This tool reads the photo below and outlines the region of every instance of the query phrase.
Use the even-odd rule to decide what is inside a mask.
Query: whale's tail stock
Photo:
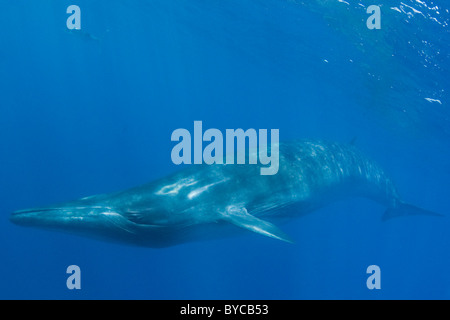
[[[422,215],[435,216],[444,217],[444,215],[435,212],[420,208],[416,206],[399,201],[395,201],[395,205],[388,207],[382,217],[382,222],[396,217],[416,215]]]

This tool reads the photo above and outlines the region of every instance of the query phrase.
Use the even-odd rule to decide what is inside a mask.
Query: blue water
[[[434,299],[450,299],[450,164],[450,122],[449,85],[450,57],[449,6],[446,1],[337,1],[239,0],[47,1],[0,1],[0,253],[0,299]],[[11,211],[125,189],[165,176],[179,169],[171,161],[171,132],[178,128],[192,129],[194,120],[202,120],[205,128],[279,128],[281,140],[318,138],[354,144],[386,168],[406,201],[447,216],[443,218],[416,216],[380,221],[385,208],[367,199],[351,199],[333,204],[281,227],[296,241],[293,245],[247,232],[236,237],[155,249],[118,245],[67,234],[13,225],[8,219]],[[68,31],[66,7],[76,3],[82,11],[81,30]],[[81,290],[66,289],[66,267],[74,264],[81,267]],[[381,5],[381,30],[368,30],[366,7],[372,4]],[[381,268],[381,290],[368,290],[366,267],[375,264]]]

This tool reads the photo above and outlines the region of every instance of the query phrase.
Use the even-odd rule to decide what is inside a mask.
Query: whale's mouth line
[[[11,215],[13,216],[17,216],[23,214],[38,212],[52,211],[57,210],[61,210],[61,208],[39,208],[41,209],[36,208],[34,209],[26,209],[14,211]]]
[[[44,214],[61,210],[61,208],[34,208],[30,209],[27,209],[19,210],[12,212],[9,218],[10,221],[14,223],[19,225],[24,224],[25,221],[26,223],[26,219],[33,215]]]
[[[106,206],[68,206],[64,207],[63,206],[59,207],[47,207],[37,208],[25,209],[14,211],[11,215],[11,216],[15,216],[23,214],[32,213],[42,212],[57,211],[63,211],[78,210],[95,209],[114,210],[110,207]]]
[[[48,221],[43,224],[51,223],[51,221],[70,221],[74,221],[78,220],[81,221],[98,211],[112,212],[112,208],[105,206],[56,206],[52,207],[46,207],[25,209],[12,212],[9,219],[12,223],[20,225],[32,225],[39,221],[43,222]],[[86,212],[90,212],[87,215]]]
[[[87,218],[93,217],[97,217],[106,221],[128,232],[133,233],[131,229],[136,227],[143,228],[163,229],[164,226],[153,224],[139,224],[129,219],[113,208],[109,206],[94,205],[92,206],[60,206],[36,208],[25,209],[12,212],[9,218],[12,223],[19,225],[35,225],[37,220],[43,222],[47,218],[51,219],[51,215],[54,213],[61,214],[55,216],[56,225],[64,225],[71,221],[83,221]]]

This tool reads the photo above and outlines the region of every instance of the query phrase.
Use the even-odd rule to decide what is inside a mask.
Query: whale
[[[239,234],[244,230],[275,239],[293,243],[292,238],[279,226],[338,200],[355,197],[364,197],[382,204],[386,209],[382,217],[383,221],[395,217],[414,215],[441,215],[403,202],[392,180],[375,161],[366,156],[353,145],[319,140],[298,140],[279,143],[276,149],[279,159],[279,172],[274,175],[259,175],[260,164],[214,164],[190,165],[170,175],[145,184],[122,191],[96,195],[53,205],[16,211],[11,214],[10,220],[17,225],[43,228],[62,231],[104,240],[133,245],[156,248],[166,247],[189,242]],[[247,156],[256,150],[249,150]]]

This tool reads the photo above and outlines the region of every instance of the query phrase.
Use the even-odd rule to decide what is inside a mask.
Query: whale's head
[[[106,206],[98,206],[63,205],[56,206],[19,210],[11,214],[10,221],[17,225],[35,227],[57,230],[104,240],[154,247],[159,247],[168,245],[171,241],[171,236],[172,232],[166,227],[158,225],[140,224],[133,221],[119,210]]]

